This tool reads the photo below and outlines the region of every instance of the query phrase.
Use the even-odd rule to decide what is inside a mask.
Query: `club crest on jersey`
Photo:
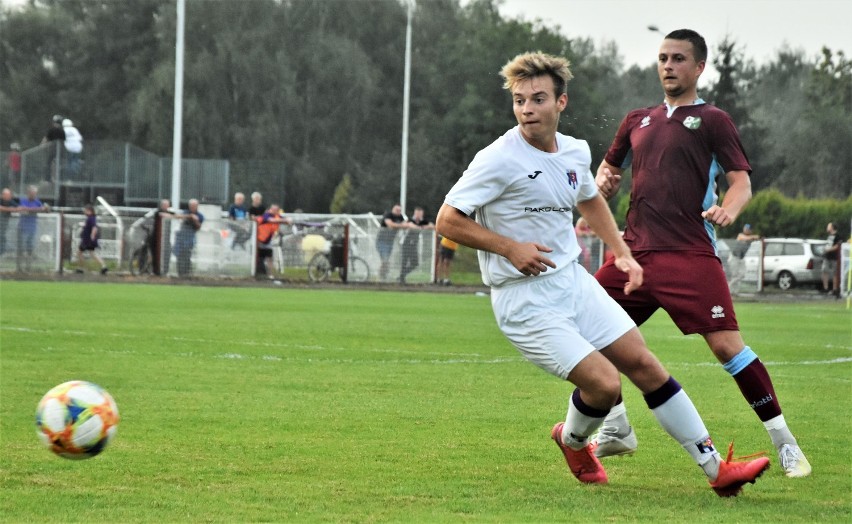
[[[640,129],[648,126],[649,124],[650,126],[650,120],[651,122],[650,116],[645,116],[642,120],[641,122]]]
[[[700,127],[702,119],[698,117],[689,116],[684,119],[683,124],[687,128],[693,130],[697,129]]]
[[[578,184],[578,179],[577,174],[575,170],[568,170],[566,173],[568,180],[569,183],[573,189],[576,189]]]

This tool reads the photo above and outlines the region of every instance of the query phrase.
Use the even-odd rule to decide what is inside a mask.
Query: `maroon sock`
[[[755,359],[733,377],[746,400],[758,416],[760,420],[764,422],[782,414],[781,408],[770,377],[765,367],[759,359]]]

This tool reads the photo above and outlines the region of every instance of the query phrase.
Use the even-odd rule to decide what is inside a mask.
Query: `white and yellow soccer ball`
[[[116,433],[119,420],[118,408],[114,400],[108,392],[99,386],[90,382],[75,380],[58,385],[46,393],[39,403],[36,412],[37,433],[44,445],[54,453],[62,457],[72,459],[83,459],[92,457],[102,452]]]

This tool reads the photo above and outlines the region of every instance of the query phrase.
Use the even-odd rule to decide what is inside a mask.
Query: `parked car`
[[[745,281],[757,281],[757,276],[760,265],[761,249],[763,249],[763,283],[775,283],[780,289],[785,290],[798,286],[809,284],[816,284],[821,282],[821,273],[822,257],[825,247],[825,240],[815,239],[787,238],[768,238],[761,241],[753,242],[745,256]]]

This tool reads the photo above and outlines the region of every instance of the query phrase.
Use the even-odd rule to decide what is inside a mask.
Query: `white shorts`
[[[546,274],[503,287],[493,288],[491,294],[493,311],[498,325],[504,334],[529,361],[557,377],[565,379],[574,367],[592,352],[606,347],[636,326],[627,314],[583,267],[575,262],[553,274]]]

